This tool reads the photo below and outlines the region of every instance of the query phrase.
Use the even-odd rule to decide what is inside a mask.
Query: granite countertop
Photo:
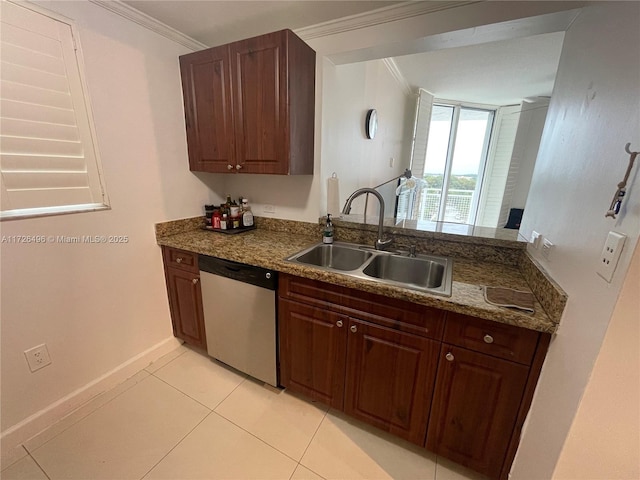
[[[453,281],[451,298],[383,284],[338,273],[323,271],[310,266],[286,262],[286,258],[320,241],[319,237],[290,232],[259,229],[231,235],[197,229],[186,230],[180,233],[166,232],[157,236],[157,244],[274,270],[281,272],[340,285],[459,313],[475,316],[546,333],[554,333],[558,325],[545,312],[539,302],[535,301],[535,313],[531,314],[488,304],[484,299],[482,285],[499,286],[529,291],[531,290],[521,271],[515,266],[453,257]]]

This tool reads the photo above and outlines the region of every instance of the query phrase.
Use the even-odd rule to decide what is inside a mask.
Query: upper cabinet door
[[[236,162],[235,155],[233,113],[231,95],[231,78],[228,46],[225,45],[182,56],[180,61],[184,99],[186,128],[190,168],[192,171],[219,172],[235,171]]]
[[[297,175],[313,175],[315,102],[315,52],[289,29],[181,56],[180,59],[185,105],[185,112],[190,165],[192,171]]]
[[[237,161],[240,173],[287,173],[286,166],[288,162],[287,135],[287,55],[284,31],[266,35],[230,44],[230,53],[233,66],[232,73],[233,77]]]

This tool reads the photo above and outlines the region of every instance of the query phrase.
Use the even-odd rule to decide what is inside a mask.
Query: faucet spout
[[[378,237],[375,243],[375,250],[384,250],[392,243],[393,239],[384,240],[383,237],[384,210],[385,206],[384,199],[378,191],[372,188],[362,188],[353,192],[348,198],[342,211],[343,214],[349,214],[351,210],[351,205],[354,199],[361,195],[370,193],[376,197],[380,204],[378,231]]]

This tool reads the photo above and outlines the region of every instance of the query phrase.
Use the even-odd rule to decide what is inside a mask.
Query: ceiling
[[[184,34],[209,46],[214,46],[287,28],[293,30],[401,3],[397,1],[367,0],[346,1],[330,0],[315,0],[281,1],[276,0],[256,1],[241,0],[227,1],[129,0],[123,2],[162,22]]]
[[[464,47],[448,48],[394,58],[399,71],[413,89],[420,86],[434,94],[436,98],[494,105],[518,104],[524,97],[551,96],[563,40],[564,31]],[[213,46],[286,28],[297,29],[398,4],[405,2],[360,0],[352,1],[320,0],[278,1],[274,0],[256,1],[237,0],[232,1],[125,0],[124,3],[154,18],[205,45]]]
[[[414,90],[418,87],[424,88],[433,94],[436,98],[494,105],[507,105],[520,103],[525,97],[551,96],[564,38],[564,31],[463,47],[445,49],[394,58],[395,63],[405,79]]]

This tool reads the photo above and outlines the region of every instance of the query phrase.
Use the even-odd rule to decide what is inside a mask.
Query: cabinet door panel
[[[528,375],[528,368],[522,365],[452,346],[443,343],[441,351],[426,444],[427,448],[440,455],[497,479],[500,472],[515,423]]]
[[[230,44],[230,52],[233,69],[234,107],[237,163],[241,166],[240,173],[287,173],[288,158],[287,99],[286,45],[283,32],[278,32]]]
[[[190,169],[196,171],[219,172],[229,172],[228,165],[236,166],[233,136],[233,115],[232,111],[229,51],[227,46],[210,49],[181,57],[180,61],[184,96],[186,125],[189,153]]]
[[[342,409],[344,386],[344,373],[346,349],[346,338],[344,334],[347,321],[343,316],[325,310],[280,299],[279,305],[280,364],[282,385],[289,389],[306,395],[338,409]]]
[[[206,350],[206,340],[203,317],[201,289],[198,275],[176,268],[167,268],[166,272],[170,306],[173,323],[174,335],[187,343]]]
[[[398,436],[420,445],[424,443],[438,357],[438,344],[432,340],[351,319],[347,335],[348,339],[347,368],[345,399],[345,412]]]

